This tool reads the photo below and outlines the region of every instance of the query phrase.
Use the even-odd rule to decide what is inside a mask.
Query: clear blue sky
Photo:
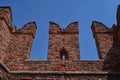
[[[52,21],[57,23],[63,28],[65,28],[68,24],[72,22],[77,21],[79,22],[79,34],[80,50],[81,58],[84,59],[98,59],[98,56],[96,48],[95,42],[92,35],[91,26],[92,21],[99,21],[110,27],[113,25],[111,24],[116,24],[116,12],[118,4],[120,4],[120,0],[0,0],[0,6],[10,6],[12,10],[13,24],[14,26],[15,24],[18,28],[22,28],[23,25],[29,22],[34,21],[35,21],[37,25],[37,29],[36,36],[33,43],[31,54],[31,59],[46,59],[47,57],[48,45],[49,33],[48,35],[49,25],[49,21]]]

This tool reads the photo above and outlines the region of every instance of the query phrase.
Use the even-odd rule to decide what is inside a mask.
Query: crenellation
[[[0,43],[1,44],[0,47],[1,50],[0,51],[1,55],[0,53],[0,60],[4,61],[5,63],[11,61],[11,62],[16,60],[17,62],[22,61],[26,59],[30,58],[30,53],[32,45],[32,41],[35,35],[36,29],[36,24],[35,22],[31,22],[25,25],[22,29],[18,30],[16,27],[12,26],[8,25],[8,21],[7,23],[6,19],[11,21],[10,19],[4,18],[5,15],[6,17],[6,9],[8,12],[10,11],[10,7],[3,7],[5,8],[0,8],[0,10],[2,14],[0,14],[4,17],[2,18],[0,20],[0,34],[1,32],[0,37],[1,35],[0,40],[1,40]],[[11,18],[11,12],[10,14],[9,12],[7,16]],[[12,23],[10,24],[12,25]]]
[[[93,35],[95,39],[98,52],[99,57],[100,59],[104,59],[112,46],[113,42],[113,31],[109,28],[107,27],[103,24],[99,22],[93,21],[92,25],[91,28],[92,26]]]
[[[54,80],[60,79],[65,80],[63,79],[72,80],[120,80],[120,60],[119,62],[120,56],[120,28],[119,24],[120,24],[119,20],[120,6],[118,6],[117,17],[117,24],[113,24],[112,28],[109,28],[102,23],[101,22],[93,21],[91,26],[93,34],[94,40],[95,38],[96,46],[98,51],[99,59],[97,60],[81,60],[80,57],[79,40],[79,29],[78,22],[74,22],[69,24],[66,28],[67,29],[62,29],[57,23],[51,22],[50,21],[49,35],[48,56],[47,60],[30,60],[30,53],[32,45],[33,39],[34,39],[37,27],[35,22],[30,22],[24,25],[22,29],[17,29],[17,27],[12,25],[12,16],[10,7],[0,7],[0,80],[5,80],[9,79],[14,80],[49,80],[47,79]]]
[[[60,27],[57,23],[51,22],[50,23],[50,28],[49,33],[52,34],[71,34],[69,33],[74,34],[72,33],[77,34],[79,34],[78,26],[78,22],[74,22],[69,24],[66,28],[67,29],[64,29],[60,28]]]
[[[17,32],[24,33],[25,35],[25,33],[29,34],[30,32],[33,36],[33,39],[35,37],[36,29],[37,29],[36,24],[35,22],[32,22],[25,24],[21,30]]]
[[[65,32],[71,33],[75,33],[79,34],[78,23],[79,22],[74,22],[72,23],[71,23],[66,27]]]
[[[3,18],[4,18],[9,27],[10,29],[12,25],[12,16],[11,12],[12,14],[10,7],[6,6],[7,7],[0,7],[0,19]]]
[[[97,21],[93,21],[92,24],[91,29],[92,27],[93,33],[106,33],[111,32],[111,29],[106,26],[102,23]]]
[[[64,56],[66,57],[67,56],[66,60],[80,60],[79,48],[78,33],[78,23],[76,22],[70,24],[66,29],[62,29],[56,24],[52,22],[50,25],[50,31],[54,30],[53,31],[55,32],[51,34],[50,32],[49,38],[49,42],[48,55],[48,60],[62,60],[62,58],[60,57]],[[64,53],[66,52],[61,53],[61,51],[63,48],[64,46],[64,49],[69,53]]]
[[[49,32],[49,34],[56,34],[61,32],[61,29],[58,24],[53,22],[49,22],[50,27]]]

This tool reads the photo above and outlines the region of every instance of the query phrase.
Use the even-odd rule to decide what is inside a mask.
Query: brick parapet
[[[0,18],[4,18],[9,27],[10,29],[12,25],[12,12],[10,7],[8,6],[4,6],[6,7],[0,7]]]
[[[78,36],[79,38],[78,34],[79,36],[78,31],[79,33],[78,26],[78,22],[74,22],[70,24],[65,28],[67,29],[61,29],[59,25],[57,23],[51,22],[50,23],[49,34],[49,38],[48,53],[48,60],[62,60],[62,55],[64,55],[66,60],[78,60],[79,62],[80,58],[79,43]]]
[[[79,31],[78,26],[78,22],[74,22],[70,24],[65,28],[67,29],[61,29],[59,25],[53,22],[50,22],[50,26],[49,33],[50,35],[49,40],[48,59],[46,60],[29,60],[30,58],[30,53],[32,45],[32,42],[34,38],[36,30],[36,24],[35,22],[31,22],[25,25],[22,29],[18,29],[14,26],[12,24],[12,17],[10,7],[0,7],[0,62],[0,79],[2,78],[1,75],[8,73],[16,75],[16,80],[18,80],[22,79],[21,76],[24,79],[31,79],[29,80],[40,78],[37,80],[44,79],[58,79],[58,77],[62,79],[74,79],[74,80],[78,79],[87,80],[85,79],[95,80],[99,80],[97,79],[104,80],[117,78],[120,79],[119,75],[120,75],[119,70],[120,72],[120,60],[119,62],[120,56],[120,25],[120,19],[119,15],[120,11],[120,6],[118,7],[117,18],[117,25],[113,25],[113,27],[109,28],[103,24],[99,22],[95,21],[93,21],[92,26],[93,35],[95,39],[98,51],[98,54],[100,59],[98,60],[80,60],[79,41],[78,39],[79,35],[78,36]],[[31,76],[30,77],[31,74],[36,74]],[[110,76],[113,75],[112,77]]]
[[[49,34],[78,34],[79,33],[78,29],[79,31],[78,26],[78,22],[74,22],[69,24],[66,28],[66,29],[59,28],[61,27],[56,23],[52,22],[48,23],[50,24]]]
[[[97,48],[99,57],[100,59],[104,59],[112,46],[113,42],[113,30],[107,27],[103,24],[99,22],[95,21],[93,21],[92,24],[91,28],[92,28],[94,38],[95,38]]]
[[[120,13],[119,15],[120,11],[120,6],[118,6],[117,13],[117,17],[116,15],[117,19],[117,24],[115,24],[111,27],[113,28],[109,28],[105,26],[105,25],[99,22],[95,21],[92,22],[92,27],[93,35],[95,39],[98,52],[99,57],[100,59],[111,60],[109,59],[113,60],[113,62],[117,62],[115,61],[114,61],[116,57],[119,55],[120,51],[119,46],[120,46],[119,41],[120,43],[120,28],[119,23],[120,25],[119,21],[120,23]]]
[[[25,25],[24,26],[22,29],[17,29],[16,27],[12,26],[12,18],[11,11],[10,7],[0,7],[0,54],[1,52],[0,56],[0,60],[1,60],[6,63],[10,63],[10,61],[13,62],[21,62],[25,60],[26,59],[30,58],[30,53],[33,39],[35,35],[36,29],[36,24],[35,22],[31,22]]]
[[[10,64],[6,63],[7,67],[12,71],[84,71],[82,72],[87,71],[102,71],[103,69],[104,62],[101,60],[92,60],[94,61],[90,60],[86,60],[74,61],[59,61],[61,60],[57,61],[46,61],[48,60],[40,61],[30,61],[32,60],[28,61],[30,60],[26,61],[23,63],[21,63],[17,64],[17,62],[13,64],[13,63]]]

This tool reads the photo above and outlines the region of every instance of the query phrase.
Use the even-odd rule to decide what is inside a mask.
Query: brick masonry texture
[[[30,60],[30,53],[33,40],[34,39],[37,27],[35,22],[30,22],[24,25],[22,29],[17,29],[15,25],[14,27],[12,24],[12,16],[10,7],[0,7],[0,80],[52,80],[120,80],[120,60],[119,62],[120,56],[120,6],[118,6],[117,13],[117,24],[113,24],[112,28],[109,28],[100,22],[94,21],[93,22],[91,26],[93,32],[93,36],[95,39],[99,57],[99,60],[81,60],[80,57],[79,42],[78,37],[79,31],[78,26],[78,22],[74,22],[70,24],[64,29],[60,28],[60,27],[57,23],[51,22],[50,21],[49,36],[48,55],[48,59],[46,60]]]

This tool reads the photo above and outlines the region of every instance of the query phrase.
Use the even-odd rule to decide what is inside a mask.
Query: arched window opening
[[[61,60],[64,60],[68,59],[68,51],[63,47],[60,52]]]

